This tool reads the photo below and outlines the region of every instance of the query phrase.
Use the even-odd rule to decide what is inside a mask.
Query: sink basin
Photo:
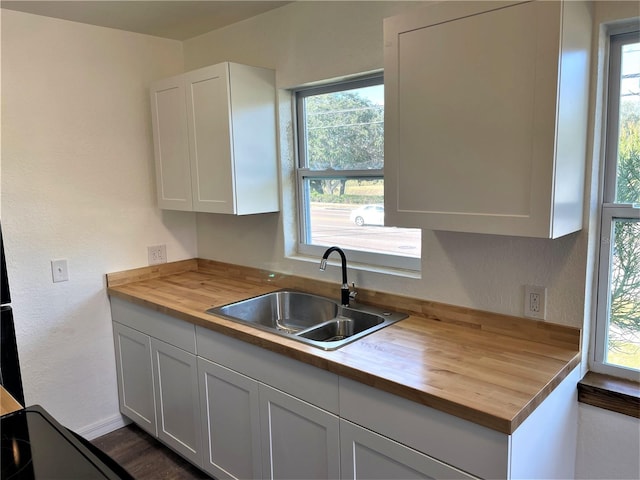
[[[334,350],[373,332],[392,324],[407,317],[407,315],[395,312],[391,312],[369,306],[361,305],[346,307],[331,299],[307,293],[289,290],[281,290],[207,310],[208,313],[302,342],[326,350]]]
[[[330,321],[323,323],[303,332],[298,333],[301,337],[313,340],[328,342],[341,340],[352,336],[384,323],[384,318],[378,316],[373,314],[361,312],[353,310],[346,311],[346,309],[342,311],[340,316]]]
[[[295,333],[334,318],[338,313],[338,305],[330,299],[305,293],[293,291],[278,291],[208,310],[208,312],[255,326],[286,333]]]

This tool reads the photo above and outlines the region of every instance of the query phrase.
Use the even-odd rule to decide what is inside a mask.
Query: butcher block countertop
[[[339,282],[326,282],[202,259],[194,259],[108,274],[107,281],[109,294],[295,359],[504,433],[510,435],[549,394],[580,362],[580,329],[367,290],[358,288],[358,301],[407,313],[409,317],[334,351],[325,351],[305,344],[205,313],[207,309],[284,288],[295,289],[334,298],[339,298]]]
[[[0,416],[12,413],[23,408],[13,396],[0,384]]]

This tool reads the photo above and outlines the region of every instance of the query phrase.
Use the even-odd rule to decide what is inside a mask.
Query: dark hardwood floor
[[[95,439],[91,443],[99,448],[121,465],[137,480],[180,480],[207,479],[211,478],[166,447],[134,424],[127,426]]]

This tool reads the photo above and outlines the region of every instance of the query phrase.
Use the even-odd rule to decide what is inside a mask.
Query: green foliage
[[[618,161],[617,170],[617,178],[616,201],[620,203],[640,203],[640,107],[638,101],[631,101],[627,102],[621,102],[621,119],[619,127]]]
[[[356,90],[317,95],[308,97],[305,102],[307,145],[307,159],[309,168],[320,170],[332,169],[337,170],[362,170],[383,168],[384,156],[384,108],[361,95]],[[310,190],[318,194],[344,195],[346,179],[342,178],[328,179],[310,179]]]
[[[305,104],[307,120],[307,151],[309,167],[313,169],[362,169],[383,168],[384,112],[383,107],[375,104],[368,99],[352,92],[336,92],[308,97]]]

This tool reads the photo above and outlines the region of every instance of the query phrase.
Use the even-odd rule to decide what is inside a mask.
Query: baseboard
[[[131,423],[127,418],[117,413],[116,415],[77,430],[75,432],[88,440],[92,440],[106,434],[123,427]]]

